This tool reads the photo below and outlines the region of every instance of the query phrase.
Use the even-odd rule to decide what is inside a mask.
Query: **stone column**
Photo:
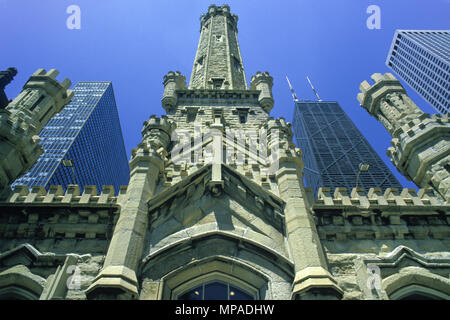
[[[281,141],[279,153],[279,168],[276,174],[280,197],[286,202],[284,212],[285,216],[286,232],[290,252],[295,268],[295,276],[293,284],[292,299],[340,299],[343,293],[332,276],[328,271],[325,255],[319,238],[314,220],[307,206],[302,179],[303,162],[300,149],[296,149],[289,141]],[[281,137],[291,137],[290,128],[283,120],[269,120],[268,129],[270,133],[270,146],[273,151],[274,130],[279,130]]]
[[[450,116],[437,114],[432,116],[424,113],[412,102],[399,82],[391,73],[382,74],[377,73],[371,76],[375,83],[371,85],[366,81],[362,82],[360,86],[361,91],[357,97],[362,107],[383,124],[392,137],[391,143],[392,147],[388,148],[387,154],[393,163],[406,178],[413,181],[420,188],[431,187],[442,201],[450,202]]]
[[[138,295],[138,286],[136,273],[142,253],[144,240],[148,225],[148,201],[153,196],[160,174],[164,169],[166,151],[169,146],[171,133],[175,126],[165,117],[159,118],[152,116],[150,120],[144,123],[143,140],[132,152],[132,158],[130,162],[130,179],[126,195],[121,205],[121,210],[107,254],[103,268],[86,292],[88,299],[136,299]]]

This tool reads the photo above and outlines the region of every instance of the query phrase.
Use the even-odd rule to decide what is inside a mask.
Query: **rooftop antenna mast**
[[[307,80],[311,87],[313,91],[316,96],[317,100],[320,102],[322,102],[322,100],[319,95],[317,91],[310,80],[308,76],[307,77],[306,76]]]
[[[294,102],[296,102],[297,104],[298,100],[298,99],[292,86],[287,76],[286,75],[286,79],[290,88],[291,93],[293,97]]]

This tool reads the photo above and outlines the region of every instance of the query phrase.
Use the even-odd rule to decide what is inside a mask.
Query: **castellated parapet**
[[[237,30],[237,28],[238,16],[230,13],[230,7],[226,4],[221,6],[211,5],[208,8],[208,12],[200,16],[201,26],[203,27],[208,21],[211,17],[218,15],[222,15],[227,17],[230,24]]]
[[[60,83],[55,79],[58,74],[58,70],[52,69],[47,72],[43,69],[39,69],[32,75],[24,86],[22,92],[4,109],[0,110],[0,134],[2,137],[0,151],[0,189],[4,188],[29,169],[43,152],[42,147],[38,144],[40,140],[37,135],[47,122],[67,104],[68,104],[73,96],[73,92],[67,89],[71,86],[70,80],[66,79]]]
[[[371,76],[375,83],[371,86],[366,80],[361,84],[358,99],[361,105],[372,115],[383,124],[386,129],[392,136],[391,145],[387,153],[393,163],[401,173],[420,187],[430,187],[445,200],[450,201],[450,119],[448,115],[430,115],[422,112],[406,94],[405,90],[392,74],[388,73],[383,75],[377,73]]]
[[[20,185],[0,200],[0,298],[55,299],[135,299],[148,300],[183,299],[186,293],[195,294],[199,286],[220,282],[243,291],[255,299],[267,300],[288,299],[374,299],[433,298],[450,299],[450,261],[449,246],[450,204],[436,194],[434,179],[417,192],[413,189],[373,188],[367,193],[361,188],[320,188],[317,199],[302,181],[302,151],[293,145],[291,125],[283,118],[270,118],[272,78],[266,73],[257,73],[247,89],[237,44],[235,17],[229,13],[229,6],[220,7],[211,6],[202,18],[201,36],[189,88],[180,72],[169,72],[164,79],[163,105],[167,114],[161,117],[151,116],[143,125],[141,142],[132,150],[130,182],[115,197],[113,188],[104,185],[100,194],[94,186],[87,186],[80,195],[80,186],[70,184],[65,193],[60,186],[28,188]],[[440,145],[432,144],[447,136],[447,117],[430,117],[416,108],[392,75],[377,75],[373,86],[364,81],[359,98],[362,104],[384,124],[394,139],[393,161],[408,174],[417,163],[418,172],[430,172],[424,162],[439,164]],[[187,133],[182,143],[189,147],[187,161],[174,152],[179,142],[171,139],[176,129]],[[69,288],[66,283],[74,266],[80,277],[80,287]],[[229,149],[245,156],[241,161],[222,161]],[[214,161],[196,161],[195,154],[208,154],[212,151]],[[198,140],[198,129],[215,132]],[[264,161],[257,157],[275,153],[277,157]]]

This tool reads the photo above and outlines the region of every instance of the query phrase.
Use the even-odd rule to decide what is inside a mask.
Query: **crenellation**
[[[189,84],[179,71],[169,71],[163,78],[164,91],[161,102],[167,114],[162,116],[151,115],[142,128],[142,139],[131,152],[129,184],[120,187],[117,197],[113,186],[69,185],[64,193],[62,186],[36,187],[16,186],[0,196],[0,279],[6,274],[18,274],[40,281],[41,299],[175,299],[202,284],[216,281],[229,282],[259,299],[394,299],[398,288],[414,284],[450,293],[449,271],[450,205],[448,200],[450,155],[448,150],[450,118],[446,115],[429,115],[424,113],[409,99],[400,83],[389,73],[372,75],[373,83],[361,82],[358,99],[363,107],[383,124],[392,137],[388,154],[401,173],[416,183],[421,189],[377,188],[319,188],[316,200],[311,189],[303,185],[303,151],[294,145],[291,124],[282,117],[276,119],[269,114],[274,104],[272,92],[273,79],[268,72],[256,72],[248,88],[237,38],[237,16],[230,13],[230,7],[211,5],[200,21],[200,37]],[[57,71],[39,69],[30,79],[27,86],[7,109],[0,111],[0,135],[12,138],[2,150],[7,156],[0,164],[0,186],[8,184],[4,178],[17,171],[14,148],[21,150],[31,164],[39,153],[37,130],[50,114],[70,100],[70,81],[56,82]],[[79,267],[81,288],[67,290],[68,267]],[[380,287],[370,291],[368,280],[377,275],[372,268],[380,271]],[[0,280],[0,296],[3,288]]]
[[[113,186],[103,186],[101,194],[99,194],[95,186],[85,186],[83,193],[80,195],[80,187],[77,185],[70,185],[64,194],[62,186],[50,186],[48,192],[43,186],[35,186],[31,188],[31,192],[28,186],[16,185],[9,197],[4,202],[0,202],[0,206],[3,203],[11,203],[37,205],[51,204],[86,205],[93,205],[97,204],[102,205],[110,205],[116,203],[118,198],[114,196],[114,190]]]

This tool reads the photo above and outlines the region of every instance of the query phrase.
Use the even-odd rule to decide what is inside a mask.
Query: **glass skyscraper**
[[[293,123],[293,129],[298,148],[302,149],[304,165],[304,182],[306,187],[312,188],[316,196],[319,187],[330,187],[332,191],[338,187],[346,187],[349,192],[355,187],[360,163],[369,164],[369,170],[360,172],[358,179],[358,186],[367,189],[378,186],[384,190],[389,187],[401,188],[400,184],[393,174],[380,158],[337,102],[329,101],[300,101],[295,103]]]
[[[450,109],[450,30],[396,30],[385,65],[391,68],[394,72],[428,102],[439,112],[443,114],[448,114]]]
[[[12,185],[43,186],[47,188],[52,185],[61,185],[65,190],[67,185],[76,183],[82,188],[87,185],[95,185],[99,192],[103,185],[113,185],[117,194],[121,185],[127,185],[129,180],[129,169],[113,89],[111,82],[80,82],[73,88],[74,96],[69,104],[59,113],[54,116],[40,132],[41,143],[45,151],[31,169],[23,176],[15,181]],[[71,162],[72,166],[67,166]]]

